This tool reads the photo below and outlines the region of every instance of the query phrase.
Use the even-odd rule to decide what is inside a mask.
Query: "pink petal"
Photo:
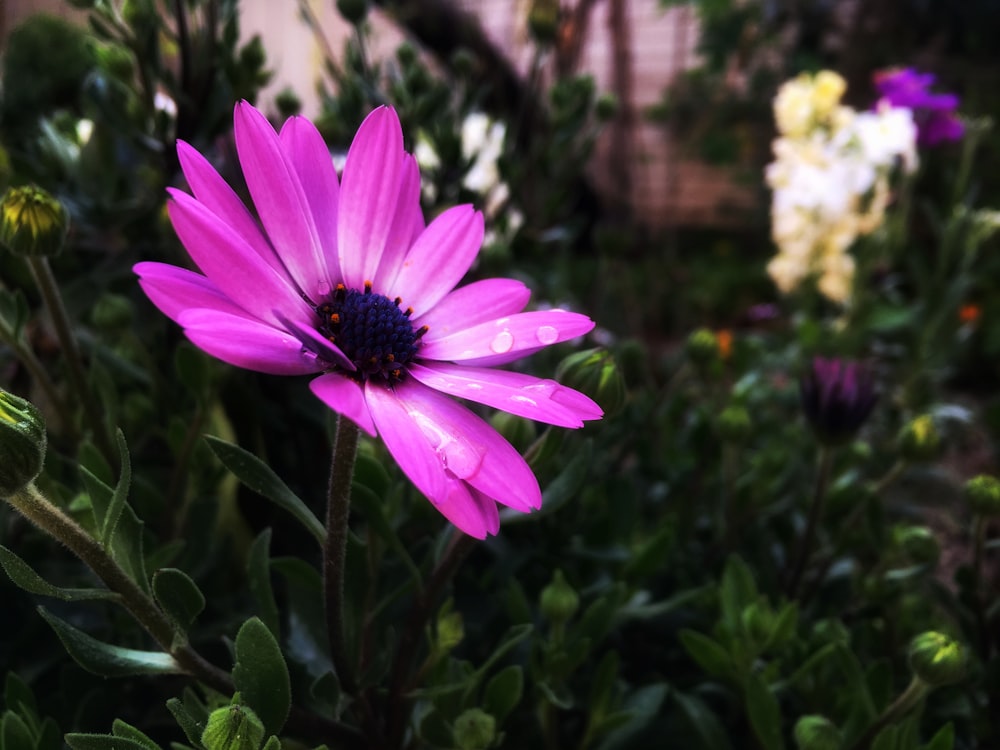
[[[223,221],[231,227],[273,268],[288,281],[287,272],[254,218],[244,204],[232,189],[201,154],[184,141],[177,141],[177,152],[179,161],[185,177],[196,198]]]
[[[428,311],[456,286],[468,270],[481,248],[484,230],[483,216],[469,205],[460,205],[447,210],[434,219],[416,240],[408,252],[386,297],[402,297],[404,307],[413,307],[413,316],[419,316]]]
[[[477,539],[485,539],[487,535],[495,535],[499,529],[500,520],[496,502],[456,478],[447,477],[445,493],[439,498],[429,498],[436,510],[461,531]]]
[[[184,327],[186,336],[197,346],[216,358],[236,366],[264,373],[282,375],[297,375],[318,372],[315,356],[303,351],[302,343],[295,337],[285,331],[250,318],[216,310],[194,309],[180,314],[178,322]]]
[[[374,289],[385,289],[390,287],[396,277],[408,250],[425,227],[424,219],[420,203],[421,194],[420,173],[416,160],[409,154],[404,154],[404,159],[398,199],[392,225],[376,276],[373,280]]]
[[[334,411],[350,420],[372,437],[377,435],[374,423],[361,387],[358,383],[342,375],[335,373],[327,373],[311,381],[310,388],[315,395]]]
[[[429,341],[425,339],[419,353],[419,358],[425,360],[465,361],[470,364],[489,366],[513,361],[553,344],[570,339],[588,332],[594,327],[593,321],[583,315],[560,310],[549,310],[516,314],[473,326],[441,338]]]
[[[180,191],[168,189],[172,199],[168,203],[168,211],[175,230],[194,262],[225,296],[248,312],[262,320],[280,325],[281,319],[311,320],[313,313],[279,273],[264,261],[231,226],[220,219],[199,201]]]
[[[521,281],[499,278],[477,281],[452,291],[425,314],[413,318],[415,326],[427,325],[430,331],[423,337],[424,342],[433,341],[474,325],[517,313],[523,310],[530,297],[530,291]]]
[[[536,478],[520,454],[489,425],[463,406],[437,392],[412,381],[408,381],[395,389],[395,395],[409,417],[416,422],[438,457],[442,468],[498,502],[524,512],[540,507],[541,495]],[[386,432],[380,428],[384,439]]]
[[[340,280],[336,251],[339,187],[337,176],[329,150],[316,127],[308,120],[302,117],[291,117],[282,128],[279,135],[289,163],[295,169],[309,204],[328,269],[333,272],[326,277],[333,285]]]
[[[390,233],[399,196],[403,159],[403,138],[398,118],[394,110],[388,107],[380,107],[369,114],[360,127],[348,152],[341,186],[337,244],[342,277],[347,288],[361,289],[365,281],[374,279]]]
[[[135,265],[132,270],[139,276],[140,286],[157,308],[175,322],[181,313],[191,308],[208,308],[245,316],[245,311],[230,300],[208,279],[200,274],[171,265],[154,262],[143,262]]]
[[[285,157],[281,141],[265,117],[246,101],[237,104],[234,119],[234,131],[237,150],[247,185],[262,223],[283,263],[302,291],[315,301],[329,291],[330,281],[312,210],[294,168]]]
[[[584,395],[550,380],[542,380],[529,375],[486,368],[476,368],[434,362],[429,368],[414,363],[407,367],[409,374],[428,387],[457,397],[464,398],[530,419],[563,427],[582,428],[584,419],[598,419],[603,413],[599,406]]]

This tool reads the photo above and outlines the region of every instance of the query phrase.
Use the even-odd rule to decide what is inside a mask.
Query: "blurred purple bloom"
[[[843,443],[851,439],[869,416],[877,400],[873,373],[862,363],[834,358],[814,357],[809,371],[800,382],[803,409],[810,424],[821,440],[831,444]]]
[[[882,101],[888,102],[891,106],[911,109],[918,128],[918,143],[928,147],[945,141],[957,141],[963,137],[964,126],[954,113],[960,101],[955,94],[934,94],[929,91],[936,77],[931,74],[922,74],[911,68],[900,68],[876,72],[874,76],[874,82]]]
[[[281,375],[318,375],[309,386],[318,399],[373,437],[377,433],[409,479],[459,529],[481,539],[499,528],[497,502],[526,513],[542,504],[538,483],[524,459],[487,423],[450,397],[456,396],[545,423],[574,428],[603,414],[591,399],[556,382],[493,368],[592,330],[594,323],[584,315],[558,310],[522,312],[530,291],[516,279],[488,279],[455,288],[476,258],[485,233],[482,215],[466,204],[448,209],[426,226],[420,207],[420,175],[414,158],[404,151],[401,127],[394,109],[379,107],[362,124],[348,153],[340,182],[320,132],[303,117],[290,118],[278,134],[259,111],[244,101],[235,110],[235,141],[242,170],[259,222],[201,154],[179,141],[178,157],[192,194],[170,189],[169,214],[176,232],[202,274],[162,263],[144,262],[134,267],[144,291],[159,309],[178,324],[193,343],[216,358],[246,369]]]

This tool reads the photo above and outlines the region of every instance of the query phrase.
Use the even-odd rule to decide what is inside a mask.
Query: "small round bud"
[[[49,256],[57,254],[63,247],[68,230],[69,220],[67,212],[61,203],[47,192],[34,186],[22,186],[8,189],[0,202],[0,243],[17,255],[28,256]]]
[[[699,367],[705,367],[717,361],[720,357],[719,341],[715,333],[706,328],[701,328],[690,334],[686,342],[685,349],[687,355],[694,364]]]
[[[807,715],[801,717],[796,723],[794,729],[794,738],[799,750],[840,750],[842,739],[840,731],[834,724],[824,717],[819,715]]]
[[[534,424],[531,420],[503,411],[497,411],[490,419],[491,426],[505,439],[518,450],[522,452],[528,448],[535,439],[537,435]]]
[[[766,601],[757,601],[744,608],[741,614],[742,625],[751,642],[762,648],[771,638],[775,624],[775,617],[773,611]]]
[[[122,16],[127,23],[134,28],[146,28],[156,23],[158,19],[155,4],[153,0],[125,0],[121,9]]]
[[[275,96],[275,105],[281,118],[286,119],[299,114],[302,108],[302,101],[291,87],[286,87]]]
[[[43,468],[45,458],[47,439],[44,421],[38,409],[28,401],[0,389],[0,497],[8,497],[20,491],[37,477]]]
[[[987,517],[1000,515],[1000,479],[986,474],[975,477],[967,481],[963,489],[965,499],[974,513]]]
[[[96,303],[91,313],[91,320],[94,326],[103,331],[114,333],[123,331],[129,327],[133,318],[133,307],[128,298],[117,294],[108,293],[101,296]]]
[[[356,25],[364,21],[368,12],[368,4],[367,0],[336,0],[336,7],[340,14],[351,24]]]
[[[528,23],[529,29],[534,39],[541,44],[549,44],[555,41],[558,31],[559,24],[560,6],[559,0],[533,0],[528,17]]]
[[[903,457],[909,461],[920,462],[929,461],[938,455],[941,445],[941,438],[933,419],[930,415],[922,415],[912,420],[901,429],[897,440],[899,449]]]
[[[417,48],[412,44],[408,42],[404,42],[396,49],[396,57],[400,64],[405,67],[411,66],[417,62],[418,56]]]
[[[905,556],[913,562],[918,564],[935,565],[940,557],[940,546],[932,531],[926,527],[920,526],[905,526],[894,529],[893,536],[896,543]]]
[[[453,739],[458,750],[485,750],[492,745],[496,737],[496,722],[494,717],[478,708],[470,708],[459,715],[453,724]]]
[[[752,424],[749,413],[742,405],[729,405],[717,417],[715,421],[715,432],[722,441],[736,444],[744,442],[752,434]]]
[[[579,596],[565,579],[562,571],[557,569],[553,576],[552,582],[542,590],[540,598],[540,609],[543,616],[551,623],[560,624],[568,622],[576,612],[579,606]]]
[[[438,616],[436,629],[437,637],[435,649],[441,652],[449,652],[462,642],[464,635],[464,623],[461,612],[450,611],[444,611]]]
[[[595,113],[598,119],[603,122],[609,121],[615,117],[619,109],[618,99],[612,94],[606,93],[599,96],[595,104]]]
[[[960,681],[966,673],[967,651],[960,642],[940,632],[929,631],[916,636],[912,641],[909,648],[909,664],[914,674],[926,684],[934,687],[947,685]]]
[[[574,353],[565,358],[556,368],[556,379],[561,383],[583,393],[595,401],[604,411],[606,416],[614,414],[624,406],[627,396],[623,376],[613,356],[607,350],[599,348]]]
[[[105,44],[97,47],[95,51],[99,65],[113,78],[126,82],[131,81],[134,71],[134,61],[131,52],[122,45],[114,44]]]
[[[877,400],[877,395],[873,374],[864,363],[836,358],[815,357],[800,381],[800,393],[803,411],[811,427],[819,440],[829,445],[842,445],[852,440],[871,413]]]
[[[214,710],[209,716],[201,740],[207,750],[258,750],[264,740],[265,730],[263,724],[251,708],[241,705],[232,705]]]
[[[454,72],[458,77],[463,78],[469,76],[474,70],[476,66],[476,56],[467,47],[461,47],[453,53],[450,60],[451,66]]]

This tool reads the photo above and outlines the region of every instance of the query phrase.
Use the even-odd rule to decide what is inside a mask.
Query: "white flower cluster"
[[[815,75],[803,74],[781,86],[773,106],[779,135],[773,145],[775,160],[766,168],[766,181],[773,191],[771,214],[772,236],[780,252],[768,264],[768,272],[782,292],[790,292],[809,276],[816,276],[819,291],[831,300],[844,303],[849,299],[855,267],[854,258],[847,252],[858,236],[869,234],[882,224],[890,195],[889,180],[895,167],[911,173],[917,166],[916,143],[917,129],[910,110],[881,105],[874,111],[859,112],[839,103],[847,86],[843,78],[834,72],[823,71]]]

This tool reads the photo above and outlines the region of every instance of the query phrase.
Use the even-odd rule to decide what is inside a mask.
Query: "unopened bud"
[[[345,20],[354,25],[359,24],[365,20],[368,12],[368,4],[367,0],[336,0],[336,7]]]
[[[449,652],[462,642],[464,635],[464,622],[461,613],[448,610],[439,614],[437,621],[437,640],[434,647],[441,652]]]
[[[584,394],[595,401],[604,411],[606,416],[613,415],[624,406],[627,396],[624,379],[615,359],[606,349],[598,348],[575,353],[565,358],[556,368],[556,378],[559,382]]]
[[[894,539],[899,547],[909,560],[915,563],[933,565],[937,563],[940,555],[940,546],[932,531],[926,527],[920,526],[906,526],[895,529],[893,533]]]
[[[559,24],[560,4],[559,0],[533,0],[528,17],[529,30],[536,41],[543,44],[552,43],[556,38]]]
[[[967,481],[963,489],[963,493],[967,502],[974,513],[987,517],[1000,515],[1000,479],[989,475],[979,475]]]
[[[8,189],[0,202],[0,242],[15,254],[25,256],[49,256],[57,254],[63,248],[69,225],[68,214],[60,202],[44,190],[33,186],[22,186]]]
[[[940,632],[929,631],[914,637],[909,648],[909,664],[914,674],[925,683],[931,686],[943,686],[960,681],[966,673],[967,652],[964,646],[958,641]]]
[[[490,424],[498,433],[519,451],[525,451],[536,438],[536,429],[532,421],[522,417],[502,411],[497,411],[490,417]]]
[[[752,424],[749,413],[742,405],[730,405],[719,414],[715,421],[715,431],[722,441],[736,444],[744,442],[752,434]]]
[[[44,421],[38,409],[28,401],[0,389],[0,497],[9,497],[20,491],[38,476],[44,464],[47,440]]]
[[[565,579],[562,571],[557,569],[553,576],[552,582],[542,590],[540,600],[540,609],[543,616],[549,621],[555,624],[565,623],[571,619],[579,607],[579,595]]]
[[[619,108],[618,99],[612,94],[606,93],[597,98],[595,105],[595,113],[598,119],[604,122],[610,121],[618,112]]]
[[[907,460],[917,462],[929,461],[938,455],[941,445],[941,438],[933,419],[930,415],[922,415],[912,420],[901,429],[898,438],[898,443],[901,454]]]
[[[485,750],[492,745],[496,737],[496,722],[493,716],[478,708],[470,708],[459,715],[453,726],[453,737],[456,747],[460,750]]]
[[[690,334],[686,342],[685,349],[687,355],[694,364],[700,368],[710,365],[720,359],[719,341],[715,333],[707,328],[701,328]]]
[[[251,708],[241,705],[233,705],[217,709],[209,715],[201,741],[207,750],[258,750],[263,742],[265,731],[263,724]]]
[[[840,731],[834,724],[824,717],[819,715],[807,715],[801,717],[796,723],[794,729],[794,737],[799,750],[840,750],[842,739]]]

